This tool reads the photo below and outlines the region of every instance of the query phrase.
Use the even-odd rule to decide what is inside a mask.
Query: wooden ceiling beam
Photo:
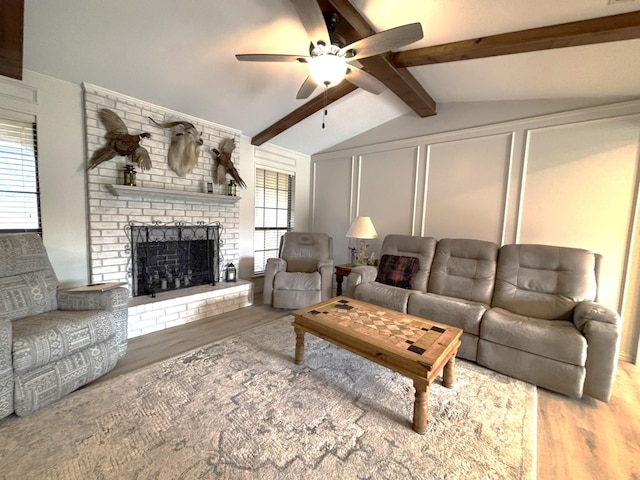
[[[257,146],[261,145],[283,132],[294,125],[324,108],[324,95],[320,94],[305,104],[255,136],[251,140],[251,144]],[[332,103],[358,88],[349,82],[341,82],[341,83],[327,90],[327,104]]]
[[[436,114],[436,103],[421,85],[408,70],[396,67],[390,59],[390,53],[360,60],[366,71],[376,77],[420,116],[424,117]],[[366,20],[347,0],[317,0],[322,12],[335,11],[341,16],[336,32],[343,37],[348,44],[376,33]],[[319,95],[304,105],[255,136],[250,142],[254,145],[261,145],[311,115],[321,110],[325,106],[323,96]],[[357,89],[347,81],[342,83],[328,90],[328,104],[332,103]]]
[[[399,68],[443,63],[544,50],[634,39],[640,38],[640,11],[525,30],[409,50],[391,54],[391,60],[395,66]]]
[[[22,80],[23,70],[23,42],[24,8],[24,0],[2,0],[0,3],[0,75]]]

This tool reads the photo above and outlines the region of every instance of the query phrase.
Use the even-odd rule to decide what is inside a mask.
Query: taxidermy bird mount
[[[176,121],[164,123],[158,123],[150,117],[147,117],[157,126],[163,128],[169,128],[180,127],[173,131],[171,142],[168,153],[168,163],[170,168],[178,175],[182,177],[191,172],[197,164],[199,157],[199,148],[203,143],[202,135],[197,130],[192,123],[185,121]]]
[[[239,175],[231,159],[232,153],[235,147],[235,141],[231,138],[225,138],[220,144],[220,151],[214,148],[212,150],[216,160],[213,175],[214,181],[218,184],[226,184],[226,175],[229,174],[235,181],[238,185],[246,189],[247,188],[245,183]]]
[[[102,163],[113,158],[117,155],[128,157],[132,162],[136,163],[142,171],[150,169],[152,165],[148,151],[140,145],[142,139],[151,137],[150,133],[145,132],[135,135],[130,135],[126,126],[120,117],[114,112],[105,108],[100,110],[99,116],[107,131],[105,138],[107,141],[106,145],[95,151],[86,170],[93,169]]]

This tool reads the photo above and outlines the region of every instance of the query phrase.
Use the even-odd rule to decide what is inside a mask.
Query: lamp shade
[[[347,69],[346,63],[342,58],[335,55],[325,54],[310,59],[309,64],[309,73],[313,80],[319,85],[329,87],[334,86],[342,81],[346,75]]]
[[[359,216],[353,221],[345,237],[353,238],[364,239],[370,239],[377,238],[378,236],[370,217],[365,217]]]

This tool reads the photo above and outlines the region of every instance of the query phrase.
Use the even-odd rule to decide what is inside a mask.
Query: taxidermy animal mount
[[[131,161],[136,163],[141,170],[149,170],[152,166],[148,151],[140,145],[141,139],[151,137],[150,133],[145,132],[135,135],[130,135],[126,126],[120,117],[114,112],[106,108],[100,110],[99,116],[107,131],[105,138],[107,141],[106,145],[95,151],[86,170],[93,169],[102,163],[113,158],[118,155],[130,158]]]
[[[238,185],[246,189],[246,185],[239,175],[231,159],[232,153],[235,147],[235,142],[233,138],[222,139],[220,146],[220,151],[214,148],[212,150],[216,160],[216,164],[213,171],[213,179],[218,184],[225,184],[227,172],[233,178]]]
[[[147,117],[157,126],[163,128],[171,128],[178,127],[173,132],[168,153],[168,162],[169,166],[178,176],[182,177],[191,172],[198,162],[199,156],[199,148],[203,143],[202,135],[196,129],[192,123],[184,121],[176,121],[164,123],[158,123],[150,117]]]

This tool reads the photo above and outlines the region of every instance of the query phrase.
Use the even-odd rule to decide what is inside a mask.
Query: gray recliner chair
[[[276,308],[291,309],[302,308],[331,298],[333,285],[333,251],[332,238],[325,233],[288,232],[282,235],[279,252],[279,257],[268,259],[265,269],[263,295],[263,303],[271,305]]]
[[[39,234],[2,234],[0,238],[0,419],[14,412],[22,417],[55,401],[113,369],[118,359],[124,356],[127,348],[128,291],[124,286],[102,291],[71,292],[58,289],[58,282]]]

